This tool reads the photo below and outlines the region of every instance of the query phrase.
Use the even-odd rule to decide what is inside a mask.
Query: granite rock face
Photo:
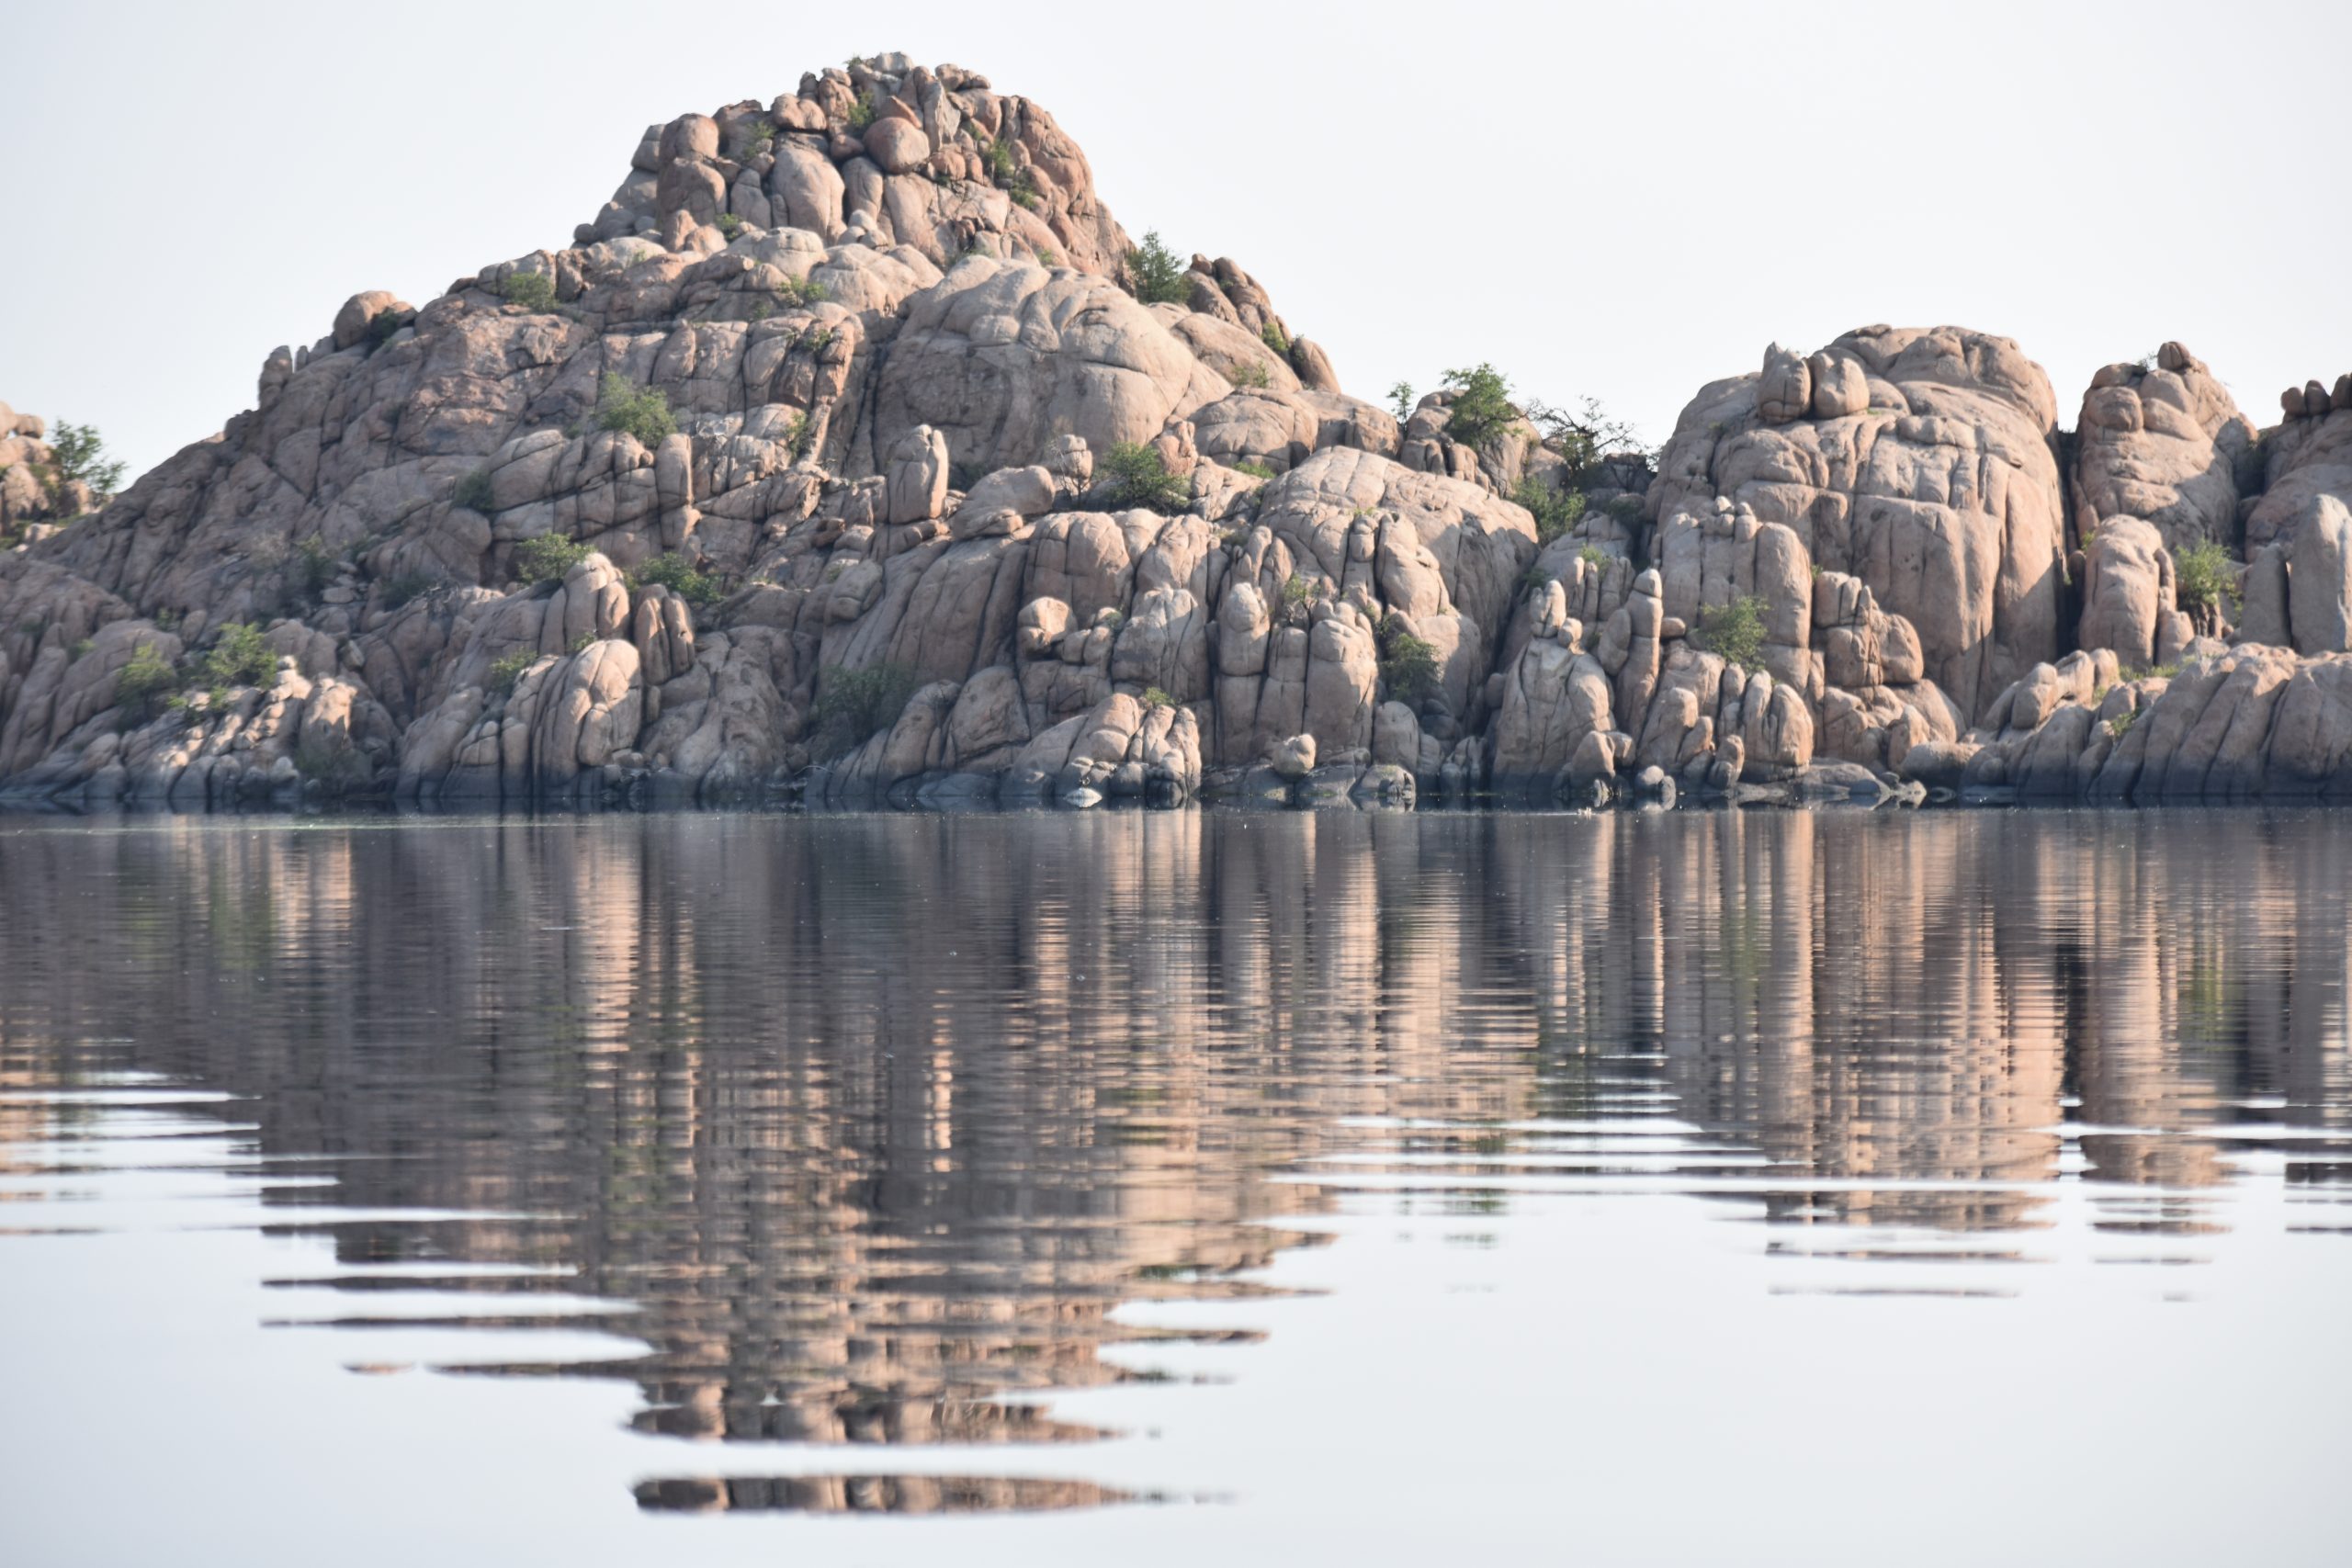
[[[253,406],[109,500],[52,482],[42,423],[0,409],[0,789],[74,804],[232,805],[331,794],[447,799],[998,801],[1233,798],[1332,807],[1474,795],[1883,799],[1911,783],[1980,799],[2252,797],[2352,788],[2352,385],[2297,388],[2261,434],[2180,344],[2095,378],[2069,446],[2047,377],[2010,340],[1961,328],[1865,328],[1702,389],[1659,454],[1579,452],[1533,403],[1470,444],[1453,388],[1396,412],[1357,398],[1237,262],[1195,255],[1172,299],[1146,302],[1087,161],[1042,108],[964,69],[885,54],[802,78],[797,91],[648,127],[613,197],[562,246],[492,263],[416,307],[377,289],[354,294],[316,342],[266,357]]]

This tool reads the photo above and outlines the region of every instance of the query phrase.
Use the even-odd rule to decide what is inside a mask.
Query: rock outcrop
[[[1458,387],[1396,412],[1344,393],[1332,363],[1233,259],[1201,256],[1148,287],[1080,153],[1042,108],[967,71],[884,55],[803,77],[797,91],[648,128],[614,197],[562,246],[492,264],[416,307],[377,289],[353,295],[317,342],[266,357],[254,406],[110,500],[44,479],[41,424],[1,409],[0,788],[71,803],[234,804],[336,793],[421,799],[997,801],[1228,798],[1337,806],[1453,795],[1831,798],[2172,798],[2328,793],[2351,768],[2352,386],[2291,392],[2284,425],[2258,434],[2180,344],[2096,378],[2070,450],[2047,377],[2009,340],[1960,328],[1866,328],[1702,389],[1657,457],[1593,451],[1515,412],[1474,432]]]

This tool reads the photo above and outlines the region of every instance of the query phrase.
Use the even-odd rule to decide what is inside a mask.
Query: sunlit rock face
[[[2323,667],[2222,683],[2214,718],[2168,709],[2199,739],[2180,766],[2108,769],[2127,716],[2167,700],[2143,679],[2259,644],[2320,660],[2352,643],[2352,582],[2335,521],[2352,490],[2352,386],[2298,388],[2258,435],[2205,366],[2179,344],[2095,377],[2069,438],[2047,378],[2013,341],[1973,329],[1866,327],[1702,389],[1658,454],[1603,450],[1555,411],[1459,379],[1406,409],[1359,400],[1236,261],[1138,249],[1100,200],[1087,159],[1041,107],[963,68],[885,54],[803,76],[793,91],[648,127],[610,199],[563,244],[491,263],[418,306],[373,288],[352,295],[315,343],[269,353],[251,407],[111,499],[57,478],[40,423],[0,407],[0,791],[80,805],[229,806],[334,797],[671,802],[769,798],[934,805],[1226,798],[1391,807],[1430,797],[1880,799],[1913,782],[1984,797],[2116,796],[2333,793],[2348,760]],[[2009,694],[2101,651],[2120,675],[2052,708]]]

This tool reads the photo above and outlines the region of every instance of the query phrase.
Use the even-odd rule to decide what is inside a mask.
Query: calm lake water
[[[1194,812],[954,817],[617,816],[527,820],[0,819],[0,1551],[8,1564],[1385,1562],[2346,1562],[2352,1551],[2343,1460],[2352,1435],[2352,817],[2241,812],[1356,816]]]

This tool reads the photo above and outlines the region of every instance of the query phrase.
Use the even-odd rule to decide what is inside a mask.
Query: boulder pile
[[[229,805],[323,794],[455,799],[1005,801],[1197,798],[1367,805],[1444,796],[1890,798],[2232,798],[2352,787],[2352,378],[2290,391],[2281,425],[2260,433],[2183,346],[2098,373],[2069,437],[2047,376],[2010,340],[1964,329],[1868,327],[1702,388],[1657,454],[1591,452],[1525,416],[1481,423],[1458,386],[1396,411],[1355,397],[1235,260],[1195,256],[1154,279],[1051,116],[971,72],[888,54],[802,77],[797,91],[647,128],[618,188],[567,245],[489,265],[420,306],[359,292],[316,343],[269,355],[252,407],[109,502],[35,484],[42,426],[1,408],[0,789],[78,804]]]

